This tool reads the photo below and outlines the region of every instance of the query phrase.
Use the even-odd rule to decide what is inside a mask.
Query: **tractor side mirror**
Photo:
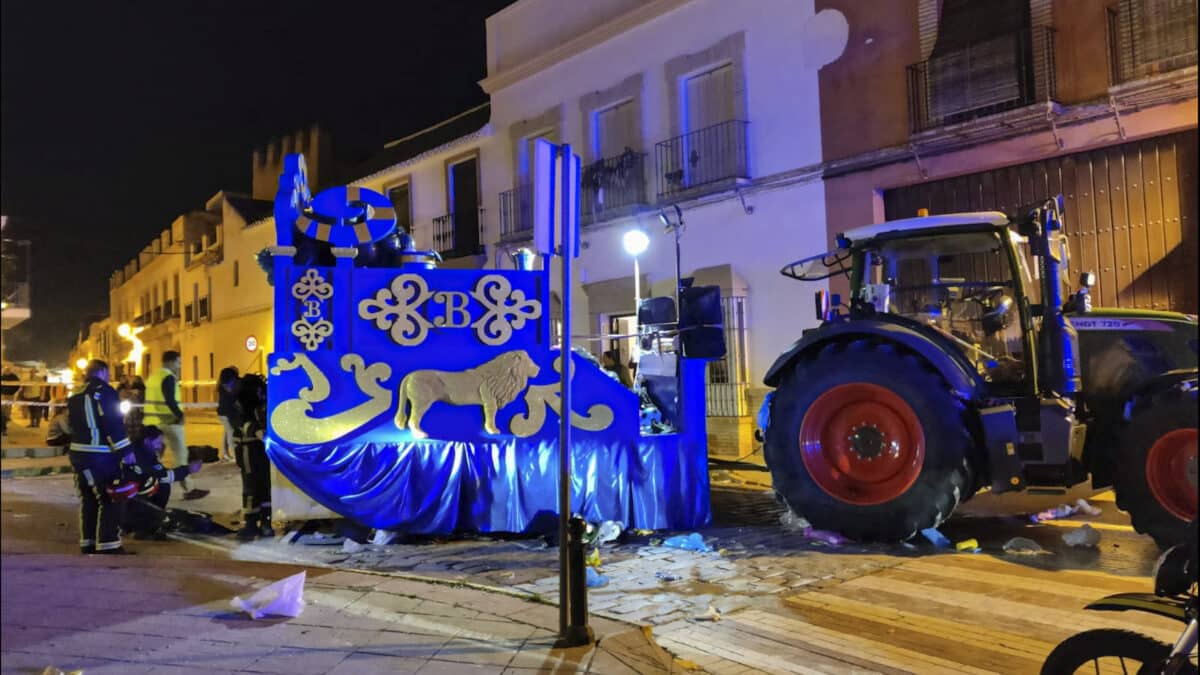
[[[1079,282],[1080,287],[1083,288],[1089,289],[1095,285],[1096,277],[1094,272],[1089,271],[1081,274]]]
[[[1092,303],[1090,294],[1090,290],[1095,284],[1096,278],[1094,273],[1089,271],[1081,274],[1079,280],[1079,284],[1080,288],[1076,291],[1068,302],[1068,306],[1064,308],[1068,311],[1079,313],[1086,313],[1092,311]]]

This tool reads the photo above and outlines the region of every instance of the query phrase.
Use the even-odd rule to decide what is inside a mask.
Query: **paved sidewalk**
[[[601,618],[592,618],[599,645],[572,649],[554,649],[558,609],[513,595],[460,586],[436,584],[369,573],[307,568],[306,607],[300,617],[254,621],[230,608],[229,601],[236,594],[245,597],[269,583],[306,569],[298,566],[194,558],[137,556],[119,558],[46,554],[4,554],[2,564],[0,673],[39,673],[49,664],[65,670],[82,668],[86,675],[121,674],[277,673],[291,675],[398,673],[671,673],[686,669],[653,642],[648,630]],[[86,587],[107,589],[92,595],[79,592]]]

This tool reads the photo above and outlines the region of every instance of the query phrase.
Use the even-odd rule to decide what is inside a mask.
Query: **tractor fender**
[[[1171,389],[1178,389],[1182,392],[1196,392],[1200,375],[1200,370],[1195,368],[1174,370],[1159,374],[1141,384],[1131,396],[1127,397],[1124,407],[1124,418],[1127,422],[1131,417],[1133,412],[1161,393]]]
[[[839,323],[828,323],[816,329],[808,331],[774,362],[764,377],[764,383],[771,387],[777,386],[783,375],[798,359],[814,356],[829,343],[869,338],[891,342],[916,354],[941,374],[957,397],[965,401],[975,400],[983,382],[980,376],[966,360],[955,343],[917,324],[907,325],[891,319],[868,318]]]

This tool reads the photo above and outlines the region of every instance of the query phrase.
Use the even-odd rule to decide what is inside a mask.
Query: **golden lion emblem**
[[[428,435],[419,427],[421,419],[435,402],[444,402],[453,405],[482,405],[485,430],[488,434],[499,434],[495,421],[496,412],[516,399],[530,379],[539,375],[540,369],[524,351],[514,350],[505,353],[477,367],[459,372],[428,370],[413,371],[404,377],[400,384],[398,395],[399,402],[395,420],[396,427],[400,429],[409,428],[416,438],[424,438]],[[411,413],[405,412],[411,404]]]

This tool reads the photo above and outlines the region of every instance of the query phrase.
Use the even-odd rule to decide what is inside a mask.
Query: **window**
[[[735,118],[735,103],[734,72],[732,64],[727,64],[687,78],[684,84],[683,124],[687,132],[704,129]]]
[[[192,402],[198,402],[198,382],[200,379],[198,356],[194,355],[192,357],[192,372],[193,376],[192,389],[192,394],[191,398]]]
[[[452,224],[452,245],[447,248],[460,255],[476,254],[481,244],[480,229],[478,159],[474,156],[449,164],[447,171],[447,193]]]
[[[707,415],[712,416],[737,417],[750,414],[747,399],[747,389],[749,382],[747,347],[746,298],[741,296],[722,296],[721,303],[724,319],[724,337],[726,345],[726,356],[707,363]]]
[[[519,161],[520,176],[522,184],[529,183],[535,147],[537,140],[542,139],[555,144],[559,143],[559,134],[557,129],[550,128],[526,137],[522,140],[519,150],[520,154]]]
[[[232,267],[233,283],[234,288],[239,286],[239,263],[235,260]]]
[[[402,228],[406,231],[411,233],[412,229],[410,184],[407,181],[387,189],[387,195],[393,207],[396,216],[396,220],[398,227]]]
[[[210,352],[209,357],[209,376],[208,376],[210,380],[215,378],[215,356],[213,352]]]
[[[636,107],[631,99],[597,111],[594,114],[592,150],[596,160],[618,157],[628,148],[633,148],[639,145],[637,121],[635,117]]]

